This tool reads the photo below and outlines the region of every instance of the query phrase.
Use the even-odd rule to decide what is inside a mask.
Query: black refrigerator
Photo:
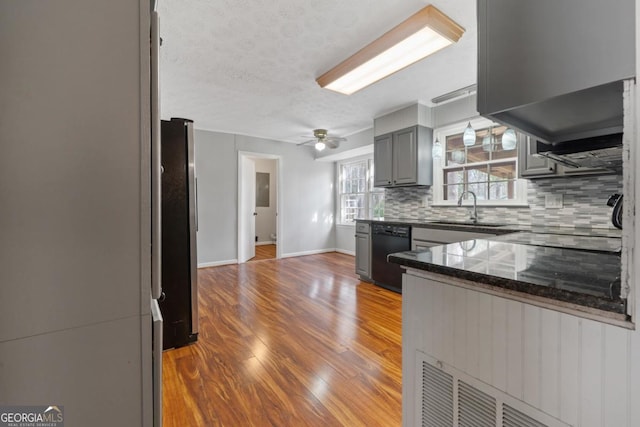
[[[162,201],[161,206],[162,242],[162,286],[163,294],[159,300],[160,309],[163,317],[163,349],[181,347],[197,340],[198,332],[198,300],[196,242],[197,221],[196,184],[194,161],[193,122],[187,119],[173,118],[169,121],[162,121],[161,126]]]

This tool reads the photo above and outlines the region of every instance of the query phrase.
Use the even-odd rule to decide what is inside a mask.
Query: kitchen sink
[[[478,222],[475,223],[471,221],[432,221],[428,224],[443,225],[468,226],[473,227],[501,227],[505,225],[505,224],[486,223]]]

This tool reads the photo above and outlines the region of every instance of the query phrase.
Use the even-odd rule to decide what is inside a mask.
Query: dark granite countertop
[[[551,247],[569,249],[577,249],[589,251],[609,253],[621,253],[621,238],[617,237],[608,237],[574,234],[544,233],[525,231],[513,233],[488,238],[491,240],[511,243],[515,243],[538,246]]]
[[[423,251],[412,251],[393,254],[389,255],[389,261],[405,266],[458,278],[492,287],[521,293],[623,315],[626,313],[625,301],[619,297],[620,287],[621,257],[616,253],[593,252],[581,250],[515,243],[501,239],[509,240],[506,235],[490,239],[479,239],[433,247]],[[536,236],[527,236],[531,239]]]
[[[610,228],[587,228],[565,227],[523,224],[506,224],[484,223],[481,221],[476,224],[463,221],[451,221],[432,219],[383,218],[374,220],[368,219],[358,219],[357,222],[409,225],[424,228],[431,228],[464,231],[470,230],[495,234],[500,235],[519,232],[529,232],[539,234],[552,234],[582,236],[602,237],[613,238],[621,238],[621,230]]]

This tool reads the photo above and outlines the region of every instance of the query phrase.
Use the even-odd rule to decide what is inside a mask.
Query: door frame
[[[277,240],[276,245],[276,259],[281,258],[282,250],[282,244],[284,231],[282,209],[283,202],[282,187],[282,156],[264,153],[242,151],[238,151],[238,169],[237,218],[237,258],[239,263],[242,246],[244,243],[241,239],[244,233],[242,232],[243,222],[242,202],[244,193],[243,186],[243,179],[244,173],[243,159],[260,159],[275,160],[276,164],[276,231]],[[255,179],[247,185],[255,186]]]

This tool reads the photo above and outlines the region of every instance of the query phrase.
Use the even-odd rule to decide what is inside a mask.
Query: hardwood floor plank
[[[358,280],[355,274],[353,257],[336,252],[302,257],[271,260],[203,269],[198,271],[200,322],[198,342],[187,347],[167,351],[163,354],[164,426],[399,426],[401,422],[401,295]]]
[[[276,258],[276,244],[271,244],[267,245],[255,245],[255,256],[248,261],[257,261]]]

